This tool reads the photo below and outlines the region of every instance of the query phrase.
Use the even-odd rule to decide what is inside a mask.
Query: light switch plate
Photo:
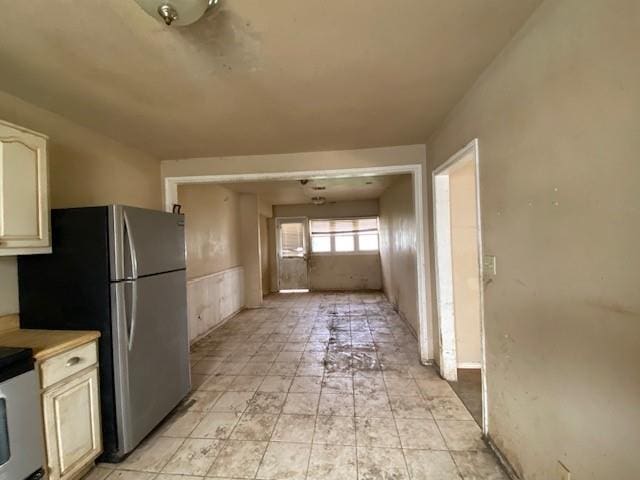
[[[558,480],[571,480],[571,474],[567,467],[561,462],[558,462],[558,470],[559,474],[558,476]]]
[[[483,255],[483,273],[486,279],[495,276],[497,272],[496,269],[496,257],[492,255]]]

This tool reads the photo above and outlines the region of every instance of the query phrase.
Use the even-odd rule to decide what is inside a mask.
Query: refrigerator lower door
[[[142,278],[134,281],[113,283],[112,288],[114,303],[114,369],[119,447],[120,453],[124,455],[136,447],[187,394],[190,389],[189,352],[185,281],[185,270]]]

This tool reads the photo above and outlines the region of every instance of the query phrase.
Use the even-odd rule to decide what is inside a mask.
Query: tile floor
[[[86,478],[92,480],[193,480],[205,478],[240,479],[372,480],[376,479],[503,480],[507,478],[481,439],[481,433],[475,421],[447,383],[439,378],[434,369],[419,365],[416,340],[381,294],[369,293],[309,294],[272,295],[265,300],[265,308],[244,311],[195,345],[192,354],[193,391],[189,398],[122,464],[97,466]]]

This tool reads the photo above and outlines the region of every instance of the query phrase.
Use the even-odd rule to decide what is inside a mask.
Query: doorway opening
[[[277,291],[282,293],[291,292],[309,291],[308,256],[308,244],[307,217],[294,217],[292,218],[276,218],[277,265]]]
[[[482,254],[479,189],[478,143],[477,138],[464,147],[433,173],[437,306],[440,343],[439,367],[442,377],[450,382],[453,388],[479,424],[487,431],[487,417],[482,278]]]

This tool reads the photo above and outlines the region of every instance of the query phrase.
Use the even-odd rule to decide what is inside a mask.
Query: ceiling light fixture
[[[326,198],[321,196],[315,196],[311,198],[312,203],[315,205],[322,205],[326,203]]]
[[[182,26],[189,25],[197,21],[220,3],[220,0],[136,0],[140,7],[151,16],[162,21],[167,25],[171,25]]]

